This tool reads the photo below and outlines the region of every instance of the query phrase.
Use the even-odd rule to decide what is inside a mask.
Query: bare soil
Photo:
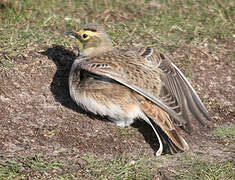
[[[81,110],[71,99],[69,95],[68,84],[68,78],[71,65],[76,56],[74,52],[59,46],[55,46],[39,52],[31,51],[26,55],[7,56],[14,61],[12,68],[0,67],[0,153],[2,157],[11,155],[28,156],[35,154],[42,154],[46,156],[55,156],[73,162],[79,161],[79,157],[85,154],[92,154],[97,155],[100,159],[111,158],[122,155],[123,153],[140,156],[145,155],[155,158],[154,152],[157,150],[157,143],[154,134],[149,126],[142,122],[137,122],[130,127],[122,128],[99,117],[93,116]],[[234,123],[234,103],[235,99],[234,82],[234,63],[225,57],[218,57],[218,60],[209,58],[205,53],[195,52],[187,47],[183,47],[170,54],[176,57],[175,62],[185,73],[192,75],[192,83],[208,109],[213,121],[209,123],[212,129],[204,128],[195,122],[195,131],[190,134],[183,132],[191,147],[190,151],[195,155],[201,158],[210,156],[213,159],[231,159],[235,157],[232,152],[234,145],[211,134],[211,130],[217,126],[229,123]],[[197,63],[186,67],[182,64],[187,52],[198,58]],[[160,167],[168,169],[174,163],[178,163],[172,155],[172,160],[163,162]],[[212,100],[217,98],[217,102]]]

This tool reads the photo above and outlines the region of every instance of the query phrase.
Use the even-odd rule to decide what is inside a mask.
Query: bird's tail
[[[166,153],[168,148],[171,154],[173,154],[179,152],[186,151],[190,148],[189,147],[187,143],[184,139],[183,137],[173,123],[170,117],[167,113],[157,106],[148,101],[144,100],[141,104],[142,111],[145,113],[148,118],[144,120],[149,124],[150,124],[158,138],[160,147],[158,149],[162,148]]]

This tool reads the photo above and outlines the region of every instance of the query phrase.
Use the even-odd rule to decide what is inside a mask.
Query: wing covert
[[[152,48],[147,48],[147,52],[135,50],[135,57],[132,49],[131,53],[126,51],[121,54],[112,54],[113,58],[107,58],[104,56],[90,59],[87,61],[81,64],[81,68],[85,70],[100,76],[108,77],[140,94],[161,108],[166,112],[180,124],[185,124],[190,130],[191,126],[191,116],[193,115],[200,123],[204,124],[203,118],[204,119],[210,120],[208,113],[195,91],[180,70],[171,62],[169,58]]]

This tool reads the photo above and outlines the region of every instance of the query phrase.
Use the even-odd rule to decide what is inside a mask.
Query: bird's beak
[[[80,39],[78,34],[72,31],[70,32],[66,32],[66,36],[67,35],[71,37],[76,39]]]
[[[66,32],[66,36],[67,35],[71,37],[75,40],[75,44],[78,50],[80,50],[84,47],[83,46],[80,39],[80,35],[75,32],[71,31],[72,32]]]

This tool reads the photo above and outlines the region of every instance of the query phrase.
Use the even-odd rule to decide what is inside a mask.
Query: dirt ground
[[[40,153],[46,156],[55,156],[74,161],[78,157],[84,154],[96,154],[100,159],[111,158],[122,155],[123,153],[140,156],[145,154],[155,159],[154,153],[157,149],[157,144],[155,136],[150,127],[146,124],[142,122],[137,122],[133,126],[125,128],[120,127],[99,117],[92,116],[81,110],[71,99],[69,95],[68,84],[68,77],[71,65],[75,57],[75,53],[71,50],[65,49],[61,46],[53,46],[39,52],[31,51],[25,56],[7,56],[8,58],[13,59],[15,63],[10,69],[1,67],[0,74],[0,153],[3,157],[12,155],[27,156]],[[172,55],[176,54],[175,63],[187,74],[189,71],[193,76],[192,83],[203,100],[213,120],[210,124],[214,127],[224,124],[234,123],[234,62],[230,61],[224,57],[217,57],[225,59],[203,61],[188,69],[181,65],[181,60],[185,58],[179,55],[191,51],[186,47],[179,52],[172,52]],[[199,124],[195,123],[195,130],[191,135],[184,133],[185,136],[191,147],[190,151],[197,156],[201,158],[209,156],[213,159],[223,160],[234,158],[234,145],[224,140],[219,139],[212,135],[211,129],[202,128]],[[176,163],[173,157],[171,162],[167,161],[160,166],[167,169],[171,163]],[[220,99],[218,102],[205,101],[210,98]],[[207,55],[197,53],[198,57]]]

